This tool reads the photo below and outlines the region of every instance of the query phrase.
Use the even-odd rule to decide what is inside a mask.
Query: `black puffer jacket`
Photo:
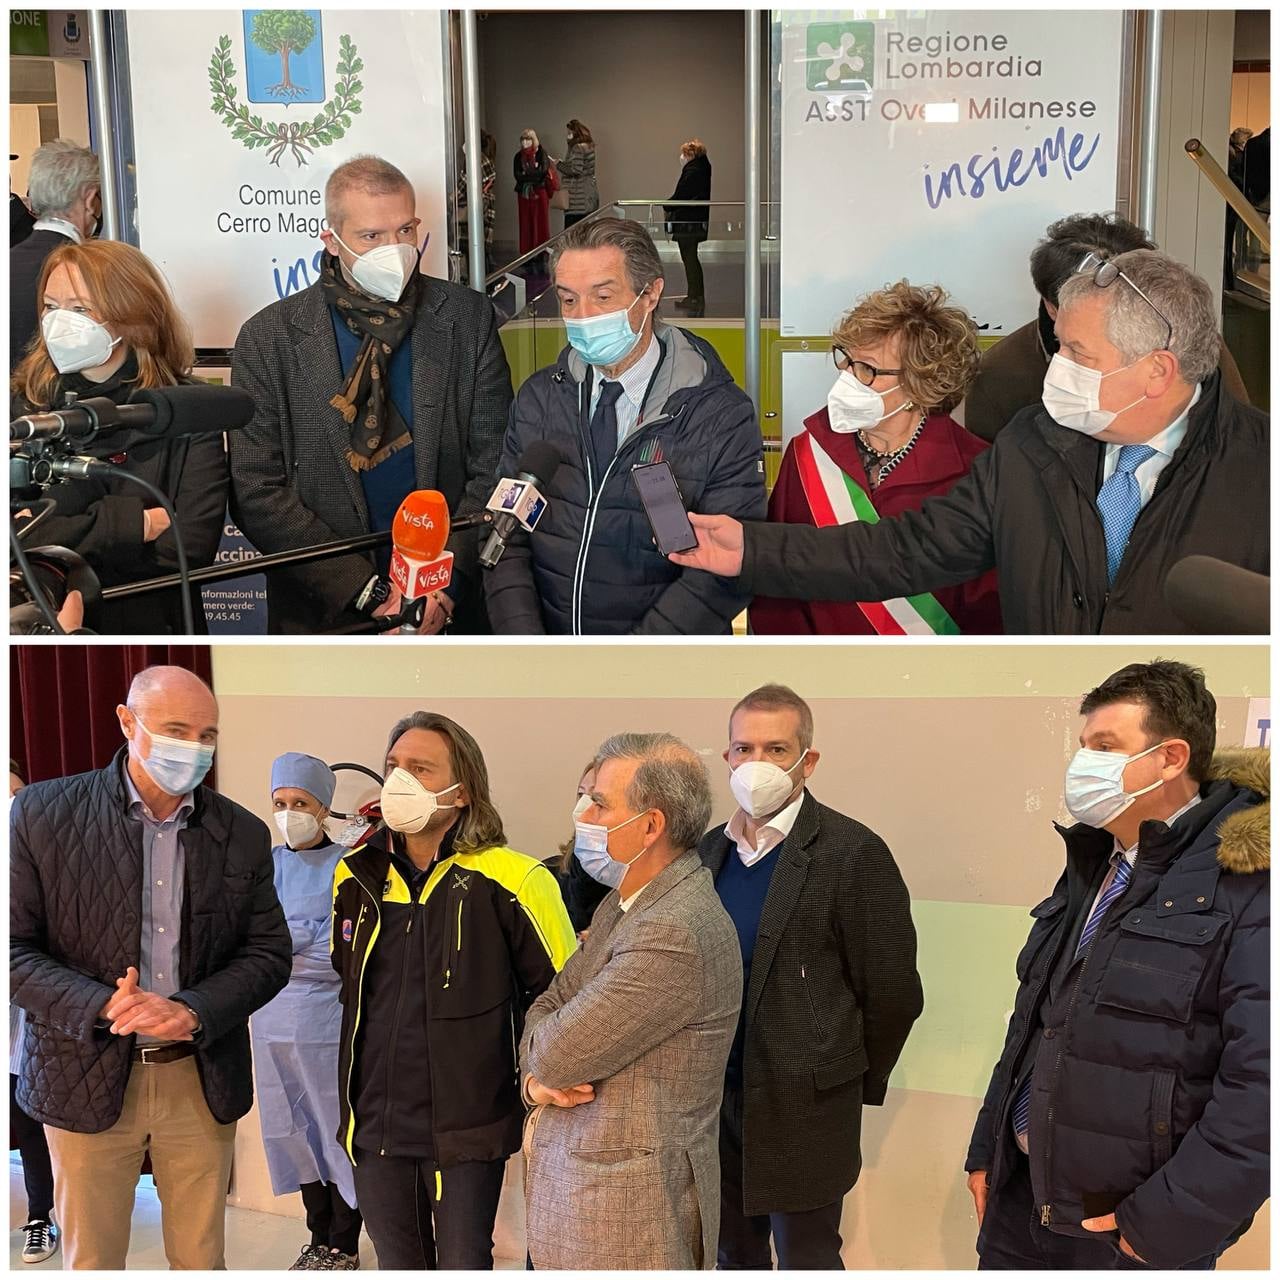
[[[1062,1234],[1096,1239],[1079,1225],[1084,1219],[1114,1213],[1125,1239],[1153,1268],[1172,1269],[1221,1250],[1238,1238],[1269,1193],[1269,811],[1269,753],[1255,750],[1220,753],[1198,804],[1173,825],[1143,822],[1131,883],[1107,912],[1083,958],[1061,969],[1099,885],[1115,841],[1108,833],[1080,825],[1064,830],[1068,867],[1049,898],[1032,909],[1034,924],[1015,965],[1020,983],[1002,1051],[973,1134],[965,1169],[988,1171],[991,1195],[998,1197],[1015,1147],[1010,1114],[1026,1065],[1035,1057],[1029,1133],[1031,1179],[1042,1223]]]
[[[761,594],[816,600],[878,600],[937,590],[996,568],[1006,634],[1176,634],[1190,630],[1165,601],[1162,587],[1171,568],[1187,555],[1208,555],[1262,574],[1269,574],[1269,418],[1262,411],[1239,404],[1224,392],[1217,372],[1203,383],[1202,397],[1191,411],[1187,433],[1135,523],[1114,584],[1108,588],[1105,539],[1096,501],[1102,478],[1105,445],[1053,422],[1042,407],[1024,408],[947,494],[926,500],[921,508],[872,525],[861,522],[822,529],[796,525],[750,525],[745,528],[741,584]]]
[[[629,470],[640,462],[669,461],[689,510],[761,520],[766,512],[762,443],[755,410],[708,343],[682,329],[659,324],[655,333],[666,347],[643,410],[642,423],[623,443],[603,479],[595,474],[588,441],[589,367],[568,347],[555,364],[537,372],[520,387],[503,444],[499,474],[515,476],[519,457],[533,440],[551,441],[561,454],[560,466],[545,494],[548,506],[532,535],[514,538],[485,583],[493,630],[508,634],[726,634],[751,595],[738,584],[701,571],[680,569],[659,553]]]
[[[125,816],[129,799],[122,772],[127,752],[123,748],[105,769],[28,786],[14,799],[11,812],[11,1000],[26,1011],[23,1070],[16,1092],[20,1107],[34,1118],[58,1128],[87,1133],[105,1132],[120,1117],[135,1038],[112,1035],[97,1019],[115,990],[115,979],[139,964],[142,903],[142,826]],[[228,799],[201,785],[181,840],[186,872],[180,946],[180,989],[173,993],[196,1011],[203,1025],[195,1056],[207,1103],[216,1121],[227,1124],[246,1114],[253,1102],[248,1017],[283,989],[290,977],[292,942],[274,887],[269,835],[264,823]]]

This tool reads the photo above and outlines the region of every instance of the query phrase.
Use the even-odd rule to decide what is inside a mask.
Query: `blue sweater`
[[[745,1035],[746,993],[749,987],[753,954],[761,916],[781,845],[748,868],[742,863],[734,842],[729,840],[730,848],[716,880],[716,890],[738,933],[743,963],[743,1003],[726,1071],[726,1086],[741,1089],[743,1082],[742,1072]]]

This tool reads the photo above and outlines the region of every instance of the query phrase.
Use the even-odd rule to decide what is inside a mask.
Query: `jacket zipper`
[[[1097,945],[1106,921],[1130,893],[1136,876],[1140,854],[1135,856],[1135,861],[1129,885],[1120,899],[1112,903],[1100,921],[1088,948],[1079,961],[1066,1016],[1063,1022],[1063,1033],[1051,1073],[1043,1161],[1046,1189],[1050,1183],[1050,1158],[1053,1129],[1054,1101],[1054,1083],[1065,1051],[1066,1031],[1077,1001],[1084,974],[1093,951]],[[1041,1226],[1051,1226],[1051,1205],[1047,1203],[1039,1206]],[[1084,924],[1089,921],[1086,915]]]
[[[683,413],[685,405],[681,405],[674,415],[665,414],[655,418],[628,437],[611,460],[602,477],[598,489],[593,486],[589,442],[583,441],[584,456],[587,460],[587,467],[590,497],[576,564],[572,592],[571,633],[575,635],[581,635],[582,615],[581,600],[585,581],[585,564],[597,514],[599,501],[606,483],[620,457],[655,428],[674,421]]]
[[[456,932],[446,924],[446,947],[444,988],[449,989],[453,970],[460,958],[460,952],[462,948],[462,921],[465,898],[459,896],[456,924]]]
[[[348,1068],[345,1089],[347,1105],[348,1125],[346,1147],[348,1155],[355,1165],[353,1138],[355,1125],[354,1107],[351,1096],[351,1090],[362,1005],[364,976],[368,958],[371,953],[381,928],[380,907],[368,889],[361,885],[374,903],[375,924],[368,943],[360,960],[360,966],[357,978],[357,999],[350,1044]],[[352,940],[359,939],[359,929],[367,911],[367,904],[362,903]]]
[[[408,923],[405,932],[405,942],[402,955],[402,969],[384,1075],[384,1102],[382,1142],[385,1143],[389,1123],[391,1103],[393,1094],[391,1077],[408,975],[410,951],[408,938],[413,928],[415,915],[423,899],[415,901],[411,899]],[[387,1151],[383,1145],[378,1154],[385,1156]]]

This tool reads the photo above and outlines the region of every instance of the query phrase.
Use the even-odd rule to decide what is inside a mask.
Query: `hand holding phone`
[[[697,545],[697,537],[689,520],[677,482],[668,462],[661,461],[633,467],[631,475],[642,502],[658,549],[663,555],[693,550]]]

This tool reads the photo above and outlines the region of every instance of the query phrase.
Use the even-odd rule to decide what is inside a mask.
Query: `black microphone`
[[[1193,632],[1201,634],[1269,634],[1269,577],[1216,558],[1203,555],[1191,555],[1172,566],[1165,579],[1163,592],[1166,603],[1182,623]]]
[[[535,441],[528,446],[518,461],[518,475],[500,480],[486,506],[492,517],[492,529],[482,548],[479,559],[482,566],[492,568],[497,564],[505,550],[507,541],[519,527],[532,532],[547,505],[540,490],[548,487],[561,463],[561,457],[555,446],[546,441]]]
[[[178,386],[136,390],[123,405],[104,397],[89,397],[57,410],[26,415],[10,423],[10,441],[67,439],[86,442],[105,432],[130,428],[155,437],[208,434],[243,428],[253,418],[254,400],[242,388],[205,384],[186,384]]]

